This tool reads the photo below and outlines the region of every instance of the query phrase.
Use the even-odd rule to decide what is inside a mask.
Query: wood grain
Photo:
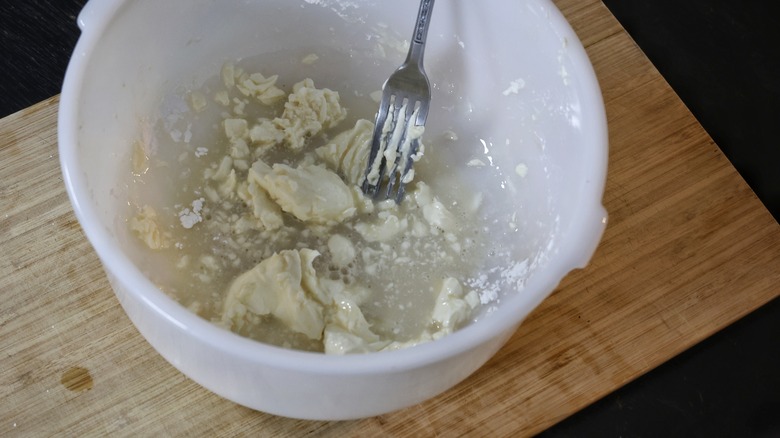
[[[780,228],[676,95],[599,1],[559,0],[558,4],[584,42],[601,84],[607,108],[611,149],[605,203],[611,218],[602,243],[587,269],[571,273],[491,361],[456,388],[418,406],[383,416],[353,422],[306,422],[257,413],[222,399],[193,383],[165,362],[139,335],[118,305],[94,253],[75,220],[63,186],[56,148],[56,97],[0,120],[0,398],[0,435],[137,435],[382,436],[524,436],[539,432],[648,371],[780,294]]]

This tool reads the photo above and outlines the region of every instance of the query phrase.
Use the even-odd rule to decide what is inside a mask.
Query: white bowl
[[[124,212],[127,204],[127,188],[122,182],[129,169],[131,143],[138,135],[139,119],[158,113],[165,96],[180,83],[197,84],[215,73],[224,61],[294,47],[325,47],[351,52],[351,63],[343,65],[344,78],[375,76],[378,86],[390,71],[383,68],[401,63],[404,54],[390,50],[384,63],[363,61],[360,54],[376,53],[377,38],[396,29],[403,38],[410,32],[418,1],[264,0],[219,3],[211,0],[91,0],[78,17],[82,33],[66,75],[59,110],[59,148],[65,183],[77,217],[100,258],[119,301],[140,332],[157,351],[183,373],[215,393],[251,408],[288,417],[335,420],[371,416],[413,405],[447,390],[477,370],[505,343],[526,316],[548,295],[571,269],[586,266],[605,228],[606,214],[601,202],[607,166],[607,131],[603,104],[594,72],[578,39],[550,0],[441,1],[435,7],[428,41],[425,65],[435,87],[427,132],[440,132],[456,125],[463,140],[448,151],[461,162],[479,153],[507,168],[504,189],[488,190],[485,202],[499,220],[487,225],[507,255],[497,262],[503,270],[523,271],[501,284],[498,299],[470,325],[440,340],[405,350],[339,357],[283,349],[252,341],[221,329],[199,318],[162,293],[144,274],[128,241]],[[522,223],[520,232],[509,233],[503,220],[515,214]],[[517,162],[528,166],[525,179],[513,171]],[[464,165],[462,177],[479,187]]]

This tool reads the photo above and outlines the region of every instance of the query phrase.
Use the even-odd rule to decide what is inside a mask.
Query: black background
[[[778,121],[780,114],[780,2],[764,0],[604,0],[607,5],[701,123],[774,216],[780,219],[780,147]],[[780,298],[765,306],[656,369],[541,434],[548,437],[653,437],[657,436],[714,437],[780,437]],[[57,94],[71,53],[79,34],[75,21],[84,0],[28,1],[3,0],[0,4],[0,118]]]

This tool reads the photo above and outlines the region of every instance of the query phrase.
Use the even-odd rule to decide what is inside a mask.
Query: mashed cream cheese
[[[468,322],[480,302],[477,292],[469,288],[460,272],[467,260],[463,255],[479,247],[471,236],[472,213],[455,204],[446,205],[426,182],[407,179],[409,195],[401,205],[388,201],[375,203],[360,191],[366,168],[374,123],[359,118],[346,127],[338,126],[348,117],[338,92],[316,86],[311,78],[296,82],[288,93],[280,83],[279,76],[251,73],[228,62],[220,72],[220,86],[189,93],[194,125],[198,119],[205,128],[192,135],[189,153],[180,154],[175,163],[145,155],[144,184],[171,178],[170,172],[177,169],[182,189],[169,197],[182,201],[159,199],[138,206],[136,215],[128,220],[130,229],[148,249],[164,253],[170,260],[170,282],[160,286],[190,308],[216,324],[248,337],[277,345],[336,354],[358,353],[403,348],[440,338]],[[387,160],[420,159],[410,146],[424,131],[412,126],[404,142],[397,128],[388,128]],[[218,119],[215,140],[199,132],[208,132],[207,115]],[[166,221],[164,212],[187,211],[179,224]],[[207,105],[209,92],[217,106]]]

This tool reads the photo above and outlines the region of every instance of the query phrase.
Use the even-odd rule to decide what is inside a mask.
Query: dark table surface
[[[605,0],[604,2],[663,75],[774,216],[780,219],[780,142],[777,137],[780,102],[780,2],[769,0]],[[543,433],[550,437],[577,436],[621,437],[644,436],[689,436],[780,437],[780,300],[775,300],[665,364]],[[59,93],[68,60],[79,34],[75,19],[85,0],[29,1],[9,0],[0,9],[0,118]]]

